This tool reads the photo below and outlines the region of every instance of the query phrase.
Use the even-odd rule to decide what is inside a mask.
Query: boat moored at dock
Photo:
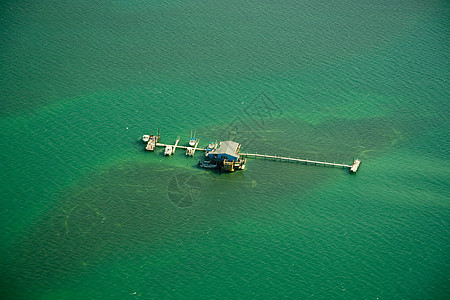
[[[192,136],[192,129],[191,132],[191,137],[189,141],[189,146],[194,147],[197,143],[197,141],[195,137],[196,132],[194,132],[194,136]]]
[[[195,148],[193,147],[187,147],[186,150],[186,155],[189,156],[193,156],[195,153]]]
[[[195,144],[192,146],[186,148],[186,155],[189,156],[194,156],[195,152],[198,148],[197,148],[199,143],[198,139]]]
[[[167,145],[165,148],[164,154],[165,156],[169,156],[173,154],[173,149],[171,145]]]

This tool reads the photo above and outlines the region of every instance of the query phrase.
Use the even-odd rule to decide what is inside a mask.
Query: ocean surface
[[[449,1],[371,1],[275,0],[185,1],[173,0],[57,1],[5,0],[0,3],[0,218],[0,299],[448,299],[450,295],[450,175],[449,144],[450,5]],[[194,129],[202,147],[211,141],[231,139],[241,143],[243,152],[273,154],[350,164],[355,157],[363,160],[357,175],[350,175],[347,169],[248,158],[245,170],[224,175],[195,167],[202,153],[188,159],[181,148],[171,157],[164,157],[160,148],[154,153],[144,151],[141,135],[154,133],[160,128],[163,142],[172,143],[179,137],[185,145]]]

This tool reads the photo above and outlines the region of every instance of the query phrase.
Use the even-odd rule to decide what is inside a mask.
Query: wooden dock
[[[271,159],[275,161],[296,162],[296,163],[300,162],[300,163],[317,165],[337,167],[349,168],[351,172],[355,173],[358,169],[361,162],[359,159],[355,160],[352,165],[350,165],[342,163],[343,164],[332,162],[334,163],[315,160],[312,160],[296,158],[282,156],[262,154],[252,153],[240,153],[241,156],[253,158],[258,158]]]
[[[170,146],[175,147],[175,145],[166,144],[162,143],[156,143],[156,146],[159,147],[163,147]],[[186,146],[176,145],[176,148],[184,149],[191,148],[193,147]],[[201,151],[206,151],[206,148],[196,147],[194,148],[193,149]]]
[[[145,143],[146,140],[147,142],[147,144],[145,150],[148,151],[154,151],[158,141],[159,141],[160,137],[159,133],[158,135],[154,136],[155,135],[144,135],[143,139]]]
[[[188,146],[186,149],[186,155],[189,156],[194,156],[194,155],[199,143],[199,142],[198,140],[192,148],[192,146]]]
[[[352,164],[329,162],[315,160],[311,160],[292,157],[273,155],[262,154],[254,153],[239,153],[239,156],[247,158],[260,158],[273,160],[275,161],[300,163],[316,165],[335,167],[349,168],[351,173],[356,173],[361,165],[361,159],[354,159]],[[174,145],[169,144],[159,143],[160,135],[158,130],[158,135],[154,136],[144,135],[144,140],[147,144],[146,150],[153,151],[157,147],[162,147],[166,148],[165,156],[166,155],[170,156],[176,152],[174,151],[178,148],[185,149],[188,156],[194,156],[196,150],[201,151],[212,151],[207,148],[198,147],[199,142],[197,141],[194,147],[188,146],[183,146],[179,145],[180,138],[178,137]]]

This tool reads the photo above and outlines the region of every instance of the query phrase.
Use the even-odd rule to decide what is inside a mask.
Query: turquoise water
[[[449,25],[450,5],[445,1],[373,1],[236,1],[45,1],[28,1],[5,1],[0,4],[0,45],[1,211],[1,299],[126,299],[209,298],[250,299],[273,298],[362,299],[446,299],[450,293],[449,274],[450,230],[449,149]],[[350,163],[355,156],[364,160],[359,173],[351,176],[346,169],[248,159],[246,171],[223,175],[194,167],[201,155],[188,159],[180,149],[168,159],[160,151],[148,154],[139,138],[160,128],[163,142],[173,142],[179,135],[185,144],[194,128],[203,146],[211,140],[232,138],[241,143],[244,151]]]

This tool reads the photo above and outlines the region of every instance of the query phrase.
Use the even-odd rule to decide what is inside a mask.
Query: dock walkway
[[[177,146],[173,145],[160,143],[156,143],[156,146],[161,147],[171,146],[174,147],[183,149],[192,148],[196,150],[202,151],[206,151],[206,148],[202,148],[196,147],[195,148],[187,146],[175,145]]]
[[[253,153],[241,153],[241,155],[245,157],[262,158],[268,158],[270,159],[283,161],[290,162],[302,162],[306,164],[310,163],[311,164],[329,166],[346,167],[351,169],[352,165],[343,164],[327,162],[320,161],[316,161],[304,159],[287,157],[274,155],[270,155]]]

